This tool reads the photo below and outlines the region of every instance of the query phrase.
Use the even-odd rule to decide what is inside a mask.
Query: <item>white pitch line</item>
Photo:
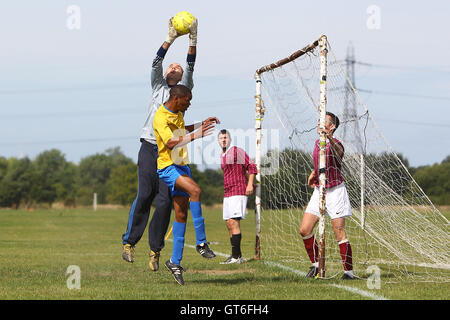
[[[350,292],[358,294],[362,296],[370,298],[374,300],[390,300],[382,296],[377,295],[371,292],[363,290],[358,288],[346,286],[335,284],[329,284],[329,286],[332,286],[338,288],[343,289]]]
[[[377,295],[371,292],[363,290],[358,288],[347,286],[335,284],[329,284],[327,285],[331,286],[351,292],[362,296],[370,298],[374,300],[390,300],[382,296]],[[265,261],[264,263],[271,266],[277,267],[282,269],[296,274],[300,276],[306,276],[306,273],[301,271],[281,264],[268,261]]]
[[[375,294],[371,292],[354,287],[347,286],[335,284],[328,284],[328,285],[336,288],[345,290],[355,294],[375,300],[390,300],[385,297]],[[293,268],[277,263],[268,261],[264,261],[265,264],[279,268],[296,274],[303,277],[306,276],[306,273],[302,271]],[[222,253],[214,251],[215,254],[219,256],[228,257],[229,255]],[[196,246],[185,244],[185,246],[191,248],[196,249]],[[166,240],[171,242],[171,239]]]

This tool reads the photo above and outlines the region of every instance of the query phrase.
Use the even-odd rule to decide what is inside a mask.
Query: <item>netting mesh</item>
[[[345,149],[345,155],[342,162],[342,173],[352,206],[352,217],[346,219],[346,234],[352,246],[354,273],[360,277],[365,277],[367,268],[374,265],[381,269],[382,279],[389,282],[409,280],[414,281],[450,281],[449,222],[433,205],[411,176],[404,165],[386,141],[337,60],[328,44],[327,102],[326,110],[334,113],[340,120],[340,125],[334,136],[341,141]],[[319,97],[320,72],[319,48],[316,48],[291,62],[260,75],[262,83],[262,99],[265,106],[265,112],[262,124],[265,134],[276,131],[279,137],[276,145],[262,146],[261,174],[261,257],[266,260],[282,262],[306,271],[311,264],[307,255],[299,230],[304,212],[313,190],[307,186],[307,179],[313,168],[312,155],[315,141],[320,137],[317,132]],[[328,216],[326,222],[326,265],[327,277],[335,276],[343,271],[339,248]]]

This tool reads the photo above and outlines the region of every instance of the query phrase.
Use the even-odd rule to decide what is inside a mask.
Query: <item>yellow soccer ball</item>
[[[173,17],[172,22],[173,26],[177,32],[178,34],[183,35],[189,33],[189,28],[194,20],[195,20],[195,18],[190,12],[184,11],[180,11],[182,12],[179,12]]]

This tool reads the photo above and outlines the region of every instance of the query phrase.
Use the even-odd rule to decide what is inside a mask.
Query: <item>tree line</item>
[[[137,194],[137,165],[132,159],[125,156],[118,147],[83,158],[78,164],[67,161],[64,154],[56,149],[48,150],[41,153],[33,160],[27,157],[18,159],[14,157],[8,158],[0,157],[0,207],[12,207],[12,208],[41,206],[51,206],[54,202],[62,203],[67,207],[93,205],[93,194],[97,193],[97,204],[110,204],[131,205]],[[223,173],[219,170],[208,169],[200,172],[194,163],[191,167],[193,176],[202,188],[203,192],[203,200],[206,205],[222,202],[223,196]]]
[[[382,190],[380,182],[387,187],[381,192],[392,192],[405,199],[410,199],[417,196],[420,192],[415,184],[411,183],[410,174],[420,187],[435,205],[450,205],[450,156],[446,157],[442,162],[431,165],[418,167],[411,167],[408,160],[400,154],[396,156],[391,153],[382,153],[378,154],[368,154],[364,156],[364,161],[367,168],[365,172],[366,180],[366,189]],[[309,200],[313,190],[307,186],[307,179],[313,167],[311,154],[297,150],[287,149],[280,152],[271,149],[262,159],[260,168],[264,169],[265,164],[272,165],[273,160],[266,160],[277,158],[279,163],[275,174],[262,176],[261,202],[263,208],[276,209],[296,208],[306,206]],[[349,192],[352,206],[360,207],[360,161],[358,156],[352,166],[344,165],[342,170],[345,183]],[[399,164],[397,157],[401,160],[407,171]],[[365,199],[366,203],[370,204],[370,199]],[[380,179],[371,179],[375,175]],[[349,155],[346,155],[348,161]]]
[[[27,157],[21,158],[10,158],[0,157],[0,207],[33,207],[39,205],[49,206],[57,202],[69,207],[92,205],[93,196],[96,192],[98,204],[108,204],[131,205],[137,194],[137,166],[132,159],[127,157],[116,147],[84,158],[77,164],[67,161],[64,154],[56,148],[42,152],[33,160]],[[265,208],[284,207],[288,204],[293,205],[301,205],[306,203],[310,191],[306,184],[307,174],[312,166],[310,156],[297,151],[285,150],[278,154],[283,164],[275,174],[263,177],[262,201]],[[440,163],[415,168],[409,167],[408,160],[400,156],[402,161],[418,184],[436,205],[450,205],[450,155]],[[193,178],[202,188],[202,201],[206,206],[223,202],[223,173],[221,169],[208,169],[200,171],[195,164],[191,164]],[[385,175],[382,179],[402,181],[402,171],[386,170],[389,166],[389,161],[385,160],[380,173]],[[254,194],[248,201],[248,208],[254,208]],[[366,161],[375,161],[377,156],[369,155]]]

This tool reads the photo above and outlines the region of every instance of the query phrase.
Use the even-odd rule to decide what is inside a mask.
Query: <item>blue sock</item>
[[[195,228],[196,240],[196,244],[198,245],[204,243],[206,243],[206,237],[205,230],[204,219],[202,216],[201,202],[195,202],[191,201],[190,204],[190,208],[193,220],[194,230]]]
[[[176,264],[180,265],[183,255],[183,253],[185,238],[186,224],[184,223],[180,223],[175,221],[174,220],[172,234],[173,232],[173,247],[171,261]]]

